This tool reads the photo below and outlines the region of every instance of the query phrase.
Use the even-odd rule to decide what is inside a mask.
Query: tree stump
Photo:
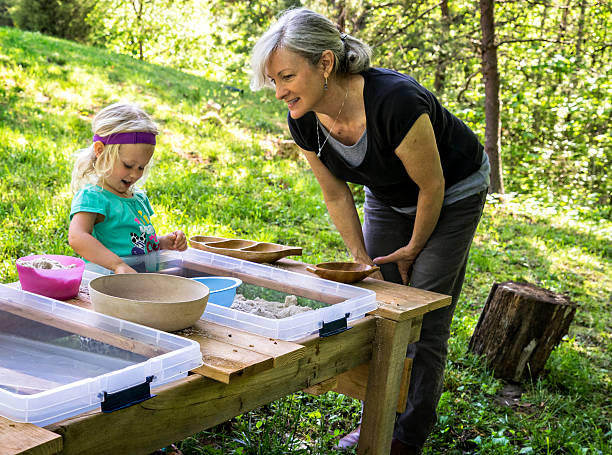
[[[571,302],[566,296],[525,283],[505,282],[493,285],[469,344],[469,350],[477,354],[485,356],[496,377],[517,382],[530,377],[536,377],[541,373],[550,354],[567,332],[576,311],[577,305]]]

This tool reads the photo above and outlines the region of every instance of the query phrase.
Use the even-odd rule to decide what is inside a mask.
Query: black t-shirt
[[[416,206],[419,188],[408,175],[401,160],[395,155],[395,151],[417,119],[424,113],[428,114],[432,123],[447,188],[477,171],[482,163],[483,148],[475,134],[460,120],[443,107],[433,94],[420,85],[413,77],[387,69],[371,68],[360,74],[365,78],[363,91],[366,116],[367,148],[364,160],[357,166],[351,166],[326,142],[319,159],[339,179],[368,186],[374,195],[386,204],[397,207]],[[294,140],[302,149],[318,152],[316,119],[312,111],[297,119],[292,119],[288,114],[288,125]],[[326,137],[320,130],[319,137]]]

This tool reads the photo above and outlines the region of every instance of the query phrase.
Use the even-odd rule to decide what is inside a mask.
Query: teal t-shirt
[[[78,212],[87,212],[100,214],[104,216],[104,220],[94,225],[92,235],[111,251],[122,257],[145,254],[159,250],[159,242],[154,228],[151,222],[151,217],[154,213],[149,201],[144,192],[136,190],[131,198],[124,198],[116,195],[98,186],[88,185],[74,196],[71,208],[70,219]]]

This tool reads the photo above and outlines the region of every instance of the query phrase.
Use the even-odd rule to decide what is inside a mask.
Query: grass
[[[304,160],[278,152],[270,143],[287,136],[283,111],[270,94],[250,93],[245,82],[242,93],[217,82],[45,36],[0,27],[0,277],[2,282],[16,281],[15,258],[32,253],[73,254],[66,242],[70,201],[69,182],[74,152],[90,143],[90,118],[99,108],[123,98],[139,102],[160,123],[162,132],[156,151],[156,164],[145,186],[156,212],[155,223],[160,233],[179,228],[189,235],[233,236],[302,246],[306,263],[348,258],[347,253],[325,210],[319,189]],[[525,194],[511,195],[505,204],[490,197],[472,249],[463,294],[454,318],[444,393],[439,408],[439,418],[424,453],[428,454],[612,454],[610,362],[612,358],[610,296],[612,285],[611,221],[594,219],[564,206],[545,205]],[[580,306],[569,333],[551,355],[543,376],[522,384],[518,391],[493,376],[482,360],[467,352],[467,345],[492,284],[508,280],[527,281],[567,295]],[[299,392],[176,443],[187,454],[263,453],[332,454],[336,437],[352,429],[359,420],[359,402],[331,392],[316,398]],[[355,188],[358,204],[363,200],[362,190]]]

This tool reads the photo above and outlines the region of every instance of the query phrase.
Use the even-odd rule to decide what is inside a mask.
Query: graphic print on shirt
[[[132,255],[140,255],[159,250],[159,242],[156,235],[155,230],[148,218],[148,217],[139,210],[138,213],[143,217],[144,221],[140,219],[137,216],[133,219],[138,223],[139,227],[140,233],[131,232],[130,235],[133,246],[132,251]]]

